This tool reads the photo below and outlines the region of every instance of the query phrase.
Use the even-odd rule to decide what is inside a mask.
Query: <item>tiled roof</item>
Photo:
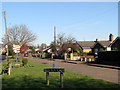
[[[96,42],[96,41],[77,41],[78,44],[84,49],[88,49],[94,46]],[[104,46],[105,47],[107,47],[112,43],[108,40],[105,40],[101,41],[97,41]]]
[[[62,47],[63,48],[73,47],[74,48],[80,48],[80,46],[77,46],[77,43],[64,43]]]
[[[108,40],[104,40],[106,41],[97,41],[105,47],[107,47],[112,43]]]
[[[95,43],[95,41],[77,41],[78,44],[84,49],[88,49],[92,47],[93,47],[93,46]]]

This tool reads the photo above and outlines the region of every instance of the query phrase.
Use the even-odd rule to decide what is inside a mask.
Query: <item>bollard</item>
[[[83,61],[83,58],[81,58],[81,61]]]
[[[89,58],[89,62],[91,62],[91,58]]]
[[[85,63],[87,61],[85,56]]]
[[[53,62],[53,68],[55,68],[55,64]]]

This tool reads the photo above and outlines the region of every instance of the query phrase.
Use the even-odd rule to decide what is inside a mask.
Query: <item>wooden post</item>
[[[49,72],[46,72],[46,81],[48,87],[49,85]]]
[[[62,89],[63,87],[63,72],[60,72],[60,83]]]

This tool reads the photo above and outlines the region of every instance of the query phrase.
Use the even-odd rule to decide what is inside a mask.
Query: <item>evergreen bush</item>
[[[23,58],[22,60],[23,66],[27,64],[28,63],[28,59],[27,58]]]

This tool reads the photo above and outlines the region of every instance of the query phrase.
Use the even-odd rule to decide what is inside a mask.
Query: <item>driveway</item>
[[[66,71],[67,70],[74,72],[75,72],[86,75],[93,77],[93,78],[105,80],[111,82],[119,84],[118,83],[118,71],[120,70],[116,69],[108,68],[101,67],[91,66],[79,61],[79,63],[74,63],[76,62],[72,63],[73,62],[69,63],[64,62],[64,60],[60,59],[55,59],[55,61],[46,59],[42,59],[35,57],[37,58],[33,57],[28,57],[30,60],[38,62],[43,64],[47,64],[51,66],[52,66],[53,63],[55,63],[55,66],[58,67],[64,67]]]

